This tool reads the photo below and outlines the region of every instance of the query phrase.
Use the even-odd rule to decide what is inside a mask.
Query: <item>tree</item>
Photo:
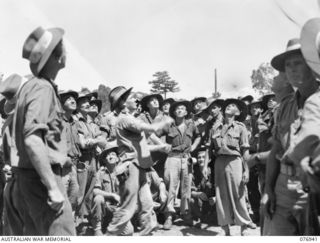
[[[168,92],[179,92],[180,90],[179,86],[178,88],[178,83],[174,80],[172,80],[167,71],[164,71],[160,72],[156,72],[153,76],[155,79],[149,82],[152,86],[150,91],[153,93],[157,93],[164,94],[164,98],[166,99],[166,96]]]
[[[262,63],[258,68],[257,70],[253,70],[251,76],[252,86],[254,90],[259,92],[260,96],[271,92],[271,89],[274,77],[277,75],[277,71],[269,64],[271,63]]]
[[[86,94],[92,92],[86,87],[81,87],[80,93],[82,93]]]

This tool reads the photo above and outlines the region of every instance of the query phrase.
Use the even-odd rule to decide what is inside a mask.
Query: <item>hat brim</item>
[[[271,60],[271,64],[273,68],[280,72],[284,72],[285,70],[285,60],[290,56],[296,54],[302,54],[300,47],[299,49],[296,49],[284,52],[276,56]]]
[[[248,113],[250,116],[251,114],[252,116],[251,111],[252,106],[259,104],[262,110],[263,109],[264,110],[262,103],[262,101],[256,101],[252,102],[252,103],[248,105]]]
[[[229,104],[236,104],[240,111],[240,115],[236,117],[236,120],[240,122],[243,122],[246,118],[248,113],[248,109],[246,104],[241,100],[237,99],[226,99],[224,105],[224,113],[226,108]]]
[[[184,100],[186,101],[177,101],[173,103],[170,107],[169,113],[171,117],[175,118],[174,112],[175,112],[176,107],[181,105],[185,106],[187,110],[187,114],[186,116],[190,115],[191,111],[191,102]]]
[[[171,104],[175,102],[175,100],[173,98],[169,98],[164,100],[163,101],[161,105],[162,106],[167,103]]]
[[[133,88],[134,87],[131,87],[118,97],[117,100],[113,103],[115,104],[111,104],[111,109],[112,111],[116,109],[116,107],[118,107],[120,100],[126,100],[129,96]]]
[[[318,35],[320,31],[320,18],[314,18],[312,19],[311,19],[303,26],[300,37],[301,45],[301,50],[302,54],[308,65],[311,69],[319,75],[320,75],[320,64],[319,51],[317,48],[316,44],[317,40],[320,36],[318,36]]]
[[[223,110],[224,104],[225,101],[222,99],[217,99],[213,101],[207,106],[206,110],[208,110],[215,104],[222,108]]]
[[[150,109],[147,106],[148,101],[152,98],[154,97],[158,99],[159,103],[159,107],[160,107],[163,101],[163,99],[161,95],[159,94],[150,94],[152,95],[148,95],[142,98],[140,102],[142,110],[144,111],[148,111]]]
[[[103,150],[99,156],[100,158],[100,160],[104,158],[106,155],[107,154],[111,152],[116,152],[118,155],[118,149],[119,147],[115,145],[111,147],[110,147],[107,149]]]
[[[71,96],[74,97],[75,100],[77,100],[79,96],[77,92],[73,91],[70,91],[62,93],[59,94],[60,98],[67,96]]]
[[[47,29],[47,31],[51,32],[52,36],[52,40],[42,56],[39,62],[37,63],[31,63],[30,61],[30,67],[32,71],[35,76],[38,76],[41,71],[45,65],[53,51],[59,42],[61,41],[64,34],[64,30],[60,28],[49,28],[51,29]]]

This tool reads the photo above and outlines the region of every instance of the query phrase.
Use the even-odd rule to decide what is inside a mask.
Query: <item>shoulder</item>
[[[305,103],[305,105],[311,104],[315,104],[319,105],[320,101],[320,90],[319,88],[316,92],[309,97],[308,98]]]

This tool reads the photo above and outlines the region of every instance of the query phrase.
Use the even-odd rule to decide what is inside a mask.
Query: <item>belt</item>
[[[295,167],[294,165],[290,165],[281,163],[280,166],[280,173],[285,175],[292,176],[299,176],[300,174],[300,169]]]

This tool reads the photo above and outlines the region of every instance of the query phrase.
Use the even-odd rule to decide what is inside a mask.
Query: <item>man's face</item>
[[[232,103],[228,105],[225,110],[225,114],[231,115],[234,116],[238,116],[240,115],[240,111],[236,104]]]
[[[200,151],[197,156],[197,162],[199,166],[204,166],[205,162],[205,151]]]
[[[150,109],[158,109],[159,107],[159,102],[157,98],[156,97],[152,97],[147,103],[147,107]]]
[[[90,107],[89,111],[91,114],[95,114],[95,115],[99,113],[97,104],[93,103],[92,103]]]
[[[273,109],[277,104],[276,99],[275,101],[275,97],[271,97],[271,99],[270,97],[267,103],[268,110],[269,109]]]
[[[252,106],[251,104],[251,108],[250,111],[253,116],[258,116],[262,111],[261,105],[259,104],[253,104]]]
[[[162,109],[164,113],[168,114],[170,109],[170,103],[168,102],[166,103],[162,106]]]
[[[295,87],[301,87],[302,85],[306,85],[306,83],[304,83],[309,81],[307,80],[311,80],[312,74],[311,70],[307,65],[302,55],[298,53],[299,54],[294,54],[289,56],[285,61],[285,73],[288,80],[291,85]]]
[[[201,101],[202,100],[198,100],[194,102],[194,104],[193,108],[195,112],[199,111],[203,106],[204,108],[205,102]]]
[[[132,111],[132,110],[136,110],[137,108],[137,100],[134,96],[134,94],[130,94],[126,101],[125,100],[125,105],[128,109]]]
[[[89,110],[90,112],[90,107],[89,100],[87,99],[82,99],[82,101],[81,99],[79,103],[78,101],[78,105],[79,111],[83,114],[88,114]]]
[[[70,111],[71,112],[75,110],[76,110],[77,106],[75,98],[72,96],[68,96],[63,105],[63,109],[66,111]]]
[[[177,118],[183,118],[188,114],[187,111],[186,107],[184,105],[180,105],[176,107],[174,114]]]
[[[112,151],[108,153],[107,152],[106,159],[107,163],[111,164],[112,165],[116,164],[118,161],[119,160],[116,152]]]
[[[216,118],[217,117],[218,117],[221,112],[221,107],[215,104],[214,103],[211,107],[210,112],[212,115],[212,116]]]

